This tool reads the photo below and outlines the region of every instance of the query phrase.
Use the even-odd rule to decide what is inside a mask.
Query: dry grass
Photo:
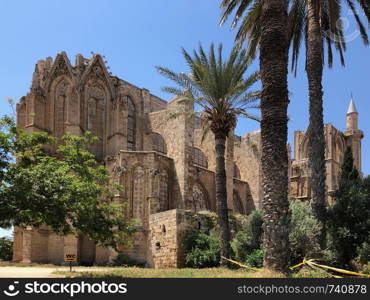
[[[242,269],[234,270],[223,268],[216,268],[194,269],[187,268],[179,269],[155,269],[131,267],[122,267],[107,271],[101,270],[103,271],[71,272],[56,271],[52,274],[57,275],[61,275],[67,277],[78,277],[107,278],[111,277],[132,278],[256,278],[271,277],[275,278],[280,277],[285,277],[283,274],[263,269],[256,271],[247,271]]]

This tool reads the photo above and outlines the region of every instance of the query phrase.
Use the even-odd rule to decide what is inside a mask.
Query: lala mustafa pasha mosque
[[[17,106],[17,126],[28,132],[44,131],[58,138],[67,133],[82,135],[87,129],[100,139],[90,150],[108,167],[113,179],[124,186],[124,190],[115,195],[119,201],[128,202],[127,215],[138,222],[137,230],[134,234],[132,247],[122,251],[132,259],[155,268],[182,267],[184,260],[181,243],[185,234],[193,229],[201,230],[208,224],[198,211],[216,211],[215,194],[215,161],[214,140],[211,133],[202,142],[202,126],[199,119],[182,116],[170,118],[176,112],[190,112],[195,109],[175,98],[167,102],[152,94],[146,89],[135,86],[109,73],[101,56],[96,54],[90,59],[77,55],[72,65],[65,52],[61,52],[54,60],[50,57],[45,60],[39,60],[36,64],[29,93],[21,98]],[[261,177],[261,139],[259,130],[239,137],[231,133],[227,140],[226,160],[228,205],[230,212],[247,214],[259,207],[262,198]],[[100,247],[83,236],[59,236],[46,227],[38,228],[14,229],[14,261],[62,264],[66,253],[76,253],[81,264],[110,264],[117,254],[113,249]],[[347,145],[352,148],[355,166],[361,172],[361,140],[364,134],[358,127],[358,113],[352,98],[346,116],[346,131],[341,132],[331,124],[325,124],[326,149],[327,187],[328,202],[337,185],[342,160]],[[307,136],[304,131],[294,131],[294,150],[290,152],[290,198],[310,199],[310,170],[307,157]]]

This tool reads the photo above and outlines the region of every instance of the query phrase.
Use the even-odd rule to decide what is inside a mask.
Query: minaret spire
[[[358,114],[353,98],[352,94],[351,97],[349,105],[346,116],[346,124],[347,130],[351,131],[352,130],[358,130]]]
[[[353,113],[358,113],[356,108],[355,103],[353,99],[352,93],[351,92],[351,97],[349,105],[347,112],[347,115]]]

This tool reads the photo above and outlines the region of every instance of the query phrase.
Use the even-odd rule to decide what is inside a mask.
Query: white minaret
[[[354,165],[361,174],[362,159],[361,140],[365,134],[361,131],[358,126],[358,119],[359,114],[356,108],[355,103],[352,96],[349,105],[346,116],[346,132],[344,133],[346,137],[346,144],[352,148],[352,150],[354,161]]]
[[[356,130],[358,130],[358,113],[353,99],[351,96],[351,98],[347,112],[346,117],[346,127],[347,131]]]

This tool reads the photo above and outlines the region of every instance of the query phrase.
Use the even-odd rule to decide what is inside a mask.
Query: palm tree
[[[216,56],[213,43],[207,56],[200,44],[198,51],[194,50],[192,57],[186,50],[182,49],[183,55],[190,70],[190,74],[180,73],[176,73],[164,67],[156,67],[159,73],[177,84],[177,88],[167,87],[163,88],[163,90],[181,97],[182,101],[186,101],[197,105],[201,108],[200,115],[207,127],[214,134],[216,157],[216,198],[218,221],[220,227],[221,255],[226,258],[230,258],[230,235],[227,202],[226,177],[225,164],[225,143],[230,131],[234,129],[237,123],[237,116],[243,116],[251,119],[258,120],[258,118],[247,111],[252,108],[259,108],[258,99],[259,95],[259,91],[250,91],[251,87],[259,80],[259,72],[254,72],[246,78],[243,77],[250,64],[247,58],[245,51],[234,48],[226,61],[223,60],[222,53],[222,45],[220,44],[218,49],[217,58]],[[221,260],[222,265],[227,265],[227,261]]]
[[[324,44],[326,44],[328,65],[332,68],[333,58],[332,48],[333,44],[339,53],[342,65],[344,65],[344,52],[347,48],[341,20],[341,5],[345,2],[352,12],[361,34],[364,45],[369,43],[366,31],[355,5],[355,0],[293,0],[289,0],[289,19],[288,36],[292,52],[292,70],[296,75],[298,58],[302,41],[306,43],[306,67],[309,89],[309,112],[310,118],[308,131],[308,155],[312,172],[311,179],[312,198],[311,202],[317,219],[325,225],[326,205],[325,196],[326,188],[325,181],[326,177],[325,158],[325,144],[323,114],[323,95],[322,82],[324,59]],[[247,55],[253,59],[261,42],[262,6],[265,0],[223,0],[221,6],[223,13],[221,20],[222,25],[236,8],[236,12],[231,27],[236,27],[242,17],[236,38],[236,42],[239,47],[247,39]],[[370,23],[370,0],[356,0],[358,4]]]
[[[250,34],[246,51],[247,57],[252,60],[255,56],[257,47],[260,47],[260,69],[263,87],[261,98],[261,111],[262,115],[261,124],[262,154],[262,170],[263,198],[262,202],[264,239],[264,263],[265,267],[280,271],[286,271],[288,256],[288,179],[287,126],[288,121],[287,110],[289,101],[287,84],[288,64],[288,0],[269,0],[265,2],[261,0],[223,0],[221,6],[225,10],[221,22],[225,22],[226,18],[237,8],[236,16],[232,24],[234,28],[237,24],[238,20],[247,10],[251,6],[248,14],[244,17],[236,39],[236,46],[240,47],[245,38],[244,32]],[[244,31],[246,26],[249,31]]]
[[[262,201],[264,240],[264,263],[265,267],[281,271],[286,270],[288,255],[288,232],[287,228],[288,206],[288,161],[287,144],[288,124],[287,110],[289,101],[288,96],[287,76],[288,72],[288,44],[287,33],[288,19],[287,14],[288,0],[267,0],[261,8],[260,30],[261,34],[260,45],[260,68],[262,84],[261,107],[262,172],[262,180],[264,196]]]

